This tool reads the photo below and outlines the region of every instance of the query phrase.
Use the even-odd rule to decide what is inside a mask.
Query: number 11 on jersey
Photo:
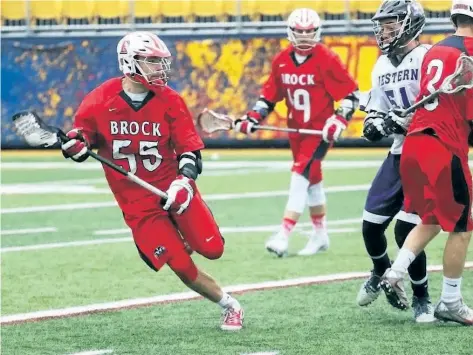
[[[291,105],[294,109],[299,111],[303,111],[303,122],[305,123],[309,122],[311,113],[310,96],[307,90],[303,89],[295,89],[292,95],[290,89],[287,90],[288,97]],[[290,115],[289,118],[293,118]]]

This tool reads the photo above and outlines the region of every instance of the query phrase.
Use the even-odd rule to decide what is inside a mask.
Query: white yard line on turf
[[[55,309],[18,314],[7,315],[0,317],[0,324],[11,324],[55,318],[69,317],[106,311],[127,309],[142,306],[148,306],[171,302],[191,300],[202,297],[194,292],[183,292],[144,298],[139,298],[103,303],[93,304],[59,309]],[[329,283],[339,281],[348,281],[368,277],[371,272],[351,272],[347,273],[342,273],[318,276],[272,281],[268,281],[250,284],[243,284],[224,287],[224,292],[242,292],[268,290],[273,289],[316,284]],[[428,267],[428,272],[441,271],[443,265],[434,265]],[[467,262],[464,268],[469,269],[473,268],[473,262]]]
[[[109,349],[104,349],[102,350],[98,350],[86,351],[74,353],[68,354],[69,355],[95,355],[112,354],[113,352],[113,350]]]
[[[102,170],[101,164],[92,161],[80,164],[75,164],[71,162],[5,162],[1,165],[2,170],[24,170],[28,169],[37,170],[51,170],[55,169],[66,170]],[[288,160],[282,161],[211,161],[205,160],[205,169],[213,170],[218,169],[266,168],[283,168],[287,169],[291,167],[292,162]],[[326,169],[370,168],[379,167],[383,160],[373,160],[365,161],[361,160],[355,161],[341,161],[324,161],[322,166]]]
[[[1,214],[42,212],[51,211],[60,211],[84,209],[101,208],[118,206],[115,201],[108,201],[106,202],[80,203],[71,204],[49,205],[26,207],[4,208],[1,210]],[[204,195],[204,199],[207,201],[226,200],[233,200],[270,197],[279,197],[288,195],[288,190],[282,191],[272,191],[254,192],[238,193],[216,194]],[[325,188],[325,193],[332,193],[356,191],[365,191],[369,189],[370,185],[368,184],[364,184],[360,185],[334,186]]]
[[[1,236],[13,235],[30,234],[36,234],[50,232],[57,232],[57,228],[53,227],[43,227],[41,228],[20,229],[5,230],[1,230],[0,233]]]
[[[6,247],[0,249],[1,253],[21,252],[62,248],[82,246],[112,244],[128,242],[132,242],[131,235],[130,237],[99,239],[56,243],[36,244],[24,246]],[[222,233],[228,233],[226,234],[234,233],[257,232],[263,232],[265,231],[270,232],[277,231],[278,225],[273,226],[266,226],[269,228],[255,227],[254,228],[248,227],[243,227],[242,230],[233,229],[233,231],[225,231],[225,228],[221,228]],[[359,230],[359,228],[342,228],[338,229],[329,229],[328,232],[333,234],[336,233],[350,233]]]
[[[277,355],[280,353],[277,351],[272,351],[268,352],[264,352],[248,353],[241,353],[241,355]]]
[[[278,228],[281,225],[266,225],[262,226],[235,227],[224,227],[220,228],[222,233],[243,232],[273,231],[273,230]],[[126,234],[130,234],[131,230],[128,228],[124,228],[120,229],[98,230],[92,233],[95,235],[109,235]],[[359,223],[363,220],[360,218],[352,218],[350,219],[343,219],[339,220],[327,221],[327,224],[335,226],[355,224],[355,223]],[[303,222],[297,224],[296,229],[303,227],[308,227],[313,224],[310,222]]]

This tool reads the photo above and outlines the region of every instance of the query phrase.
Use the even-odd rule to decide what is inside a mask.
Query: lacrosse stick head
[[[32,147],[50,147],[60,142],[58,138],[58,130],[45,124],[35,112],[31,111],[25,111],[15,114],[12,118],[12,120],[17,133],[24,138],[28,145]]]
[[[199,115],[197,119],[197,126],[205,133],[209,134],[220,131],[228,131],[232,129],[233,125],[233,120],[231,116],[217,113],[215,111],[205,108]]]
[[[473,57],[462,54],[457,61],[455,72],[446,78],[442,84],[440,89],[442,93],[449,94],[453,94],[465,89],[469,89],[473,88]]]

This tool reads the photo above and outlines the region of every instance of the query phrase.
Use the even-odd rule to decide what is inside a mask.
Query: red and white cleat
[[[243,325],[244,313],[243,309],[226,308],[222,313],[222,322],[220,327],[222,330],[229,331],[237,331],[242,329]]]

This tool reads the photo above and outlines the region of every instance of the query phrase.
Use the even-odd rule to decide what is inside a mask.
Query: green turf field
[[[53,156],[3,154],[2,159],[2,316],[2,320],[32,318],[31,312],[50,310],[49,316],[56,317],[62,308],[66,317],[2,325],[2,354],[14,355],[79,354],[249,354],[253,353],[282,354],[433,354],[473,354],[473,334],[471,328],[441,324],[423,326],[413,323],[411,311],[402,312],[392,309],[382,297],[368,309],[361,309],[354,303],[362,279],[245,292],[237,296],[246,311],[246,328],[239,333],[227,334],[219,330],[219,307],[207,301],[195,300],[133,308],[138,299],[188,291],[167,268],[155,274],[141,260],[106,184],[100,167],[88,162],[80,166]],[[287,281],[303,277],[324,276],[330,281],[333,274],[370,271],[371,262],[366,255],[360,231],[363,206],[368,187],[385,152],[333,151],[327,162],[324,177],[328,201],[328,215],[331,246],[328,251],[311,257],[298,257],[294,254],[304,246],[310,227],[308,216],[304,217],[292,238],[289,257],[281,259],[268,255],[263,245],[279,223],[285,206],[289,177],[290,154],[285,150],[250,154],[243,152],[206,153],[203,173],[197,182],[225,235],[226,251],[221,260],[211,261],[195,256],[196,262],[226,286],[256,284],[271,281]],[[71,307],[84,306],[84,310],[94,310],[94,305],[124,300],[130,308],[78,316],[67,316]],[[445,233],[428,246],[429,265],[441,265]],[[473,270],[464,274],[463,294],[467,303],[473,304]],[[434,272],[431,276],[431,294],[435,302],[440,294],[441,275]],[[397,250],[391,230],[388,231],[390,254],[393,259]],[[469,260],[473,262],[473,251],[469,252]]]

